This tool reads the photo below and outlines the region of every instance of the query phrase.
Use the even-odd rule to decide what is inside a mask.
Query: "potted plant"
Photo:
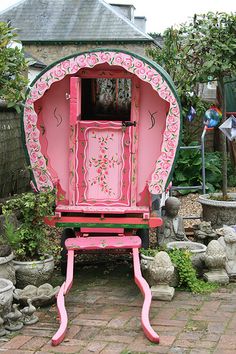
[[[16,281],[15,278],[15,269],[13,263],[13,257],[14,257],[10,246],[4,236],[5,235],[0,235],[0,278],[11,280],[14,285]]]
[[[29,192],[15,197],[7,201],[3,208],[3,213],[5,217],[5,234],[9,244],[14,252],[15,258],[14,263],[16,270],[16,283],[17,287],[23,288],[27,285],[31,284],[37,286],[41,285],[49,280],[53,272],[54,266],[54,260],[51,254],[55,248],[55,247],[50,236],[50,232],[44,221],[44,217],[52,214],[55,202],[54,192],[35,193]],[[14,225],[10,220],[10,215],[15,214],[19,222],[18,226]]]

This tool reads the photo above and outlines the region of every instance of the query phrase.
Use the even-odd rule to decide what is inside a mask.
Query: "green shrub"
[[[169,255],[173,265],[174,265],[177,270],[178,274],[178,283],[177,287],[184,290],[189,291],[193,293],[208,293],[213,291],[217,289],[218,285],[214,283],[207,283],[203,280],[197,278],[196,270],[194,268],[191,261],[191,253],[187,250],[181,249],[177,249],[169,250],[162,246],[161,250],[165,250]],[[160,248],[154,249],[141,249],[140,252],[146,256],[156,257],[155,256],[160,250]]]
[[[173,186],[188,186],[201,185],[202,181],[202,166],[201,151],[196,149],[191,149],[187,150],[180,150],[179,156],[173,177]],[[222,183],[222,170],[221,172],[222,160],[220,152],[205,152],[205,161],[206,183],[207,192],[212,193],[216,191],[220,190]],[[232,164],[228,163],[229,186],[236,186],[236,180],[235,176],[233,172]],[[192,192],[196,192],[196,190],[180,190],[179,192],[182,194],[187,194]],[[190,145],[198,145],[198,143],[194,142]]]

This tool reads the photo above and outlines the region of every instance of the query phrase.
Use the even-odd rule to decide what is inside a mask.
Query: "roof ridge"
[[[123,20],[129,25],[133,27],[134,31],[135,30],[144,36],[148,39],[152,41],[153,41],[153,38],[141,30],[130,20],[125,16],[118,12],[108,3],[107,3],[103,0],[97,0],[104,5],[110,10],[118,17],[119,17]]]

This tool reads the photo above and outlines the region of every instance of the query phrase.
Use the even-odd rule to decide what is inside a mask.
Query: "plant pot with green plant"
[[[27,285],[33,285],[38,286],[50,280],[52,274],[54,269],[54,260],[52,254],[58,247],[54,243],[49,229],[44,222],[44,217],[52,214],[55,202],[54,192],[35,193],[29,192],[15,197],[6,202],[6,203],[3,207],[3,213],[5,217],[5,235],[15,255],[15,260],[13,261],[16,271],[16,287],[23,288]],[[15,214],[19,222],[19,226],[14,225],[10,220],[11,214]]]
[[[170,284],[172,286],[196,293],[206,293],[214,291],[218,286],[214,283],[210,284],[198,278],[196,270],[192,261],[192,254],[191,250],[184,249],[178,248],[180,249],[174,248],[176,249],[166,249],[166,251],[169,255],[173,265],[174,265],[175,271]],[[156,249],[146,249],[148,250],[141,249],[141,262],[143,265],[144,276],[148,274],[147,270],[154,258],[155,254],[159,251]],[[150,279],[146,277],[148,283]],[[154,285],[152,282],[150,285]]]

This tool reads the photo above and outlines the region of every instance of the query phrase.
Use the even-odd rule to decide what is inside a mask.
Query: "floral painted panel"
[[[166,118],[166,125],[164,133],[160,156],[157,156],[154,170],[148,183],[150,192],[154,194],[162,193],[164,189],[174,161],[178,143],[180,130],[180,108],[173,91],[165,79],[165,74],[159,72],[157,68],[150,63],[137,58],[133,55],[121,52],[106,51],[102,51],[87,52],[67,59],[58,63],[47,71],[35,82],[31,88],[25,103],[24,114],[24,125],[26,145],[38,191],[47,188],[53,188],[56,182],[53,178],[50,169],[46,166],[46,162],[41,150],[39,138],[39,131],[37,127],[37,115],[34,108],[34,102],[39,99],[52,84],[62,79],[67,75],[76,74],[81,68],[92,68],[99,64],[107,63],[111,65],[121,66],[129,72],[136,75],[140,79],[150,84],[155,91],[157,91],[160,97],[169,103],[170,108]]]
[[[109,203],[115,205],[129,205],[130,201],[130,179],[131,145],[130,128],[123,130],[121,122],[106,122],[81,121],[78,125],[77,165],[76,169],[77,175],[78,195],[76,205],[86,204],[101,205]]]

